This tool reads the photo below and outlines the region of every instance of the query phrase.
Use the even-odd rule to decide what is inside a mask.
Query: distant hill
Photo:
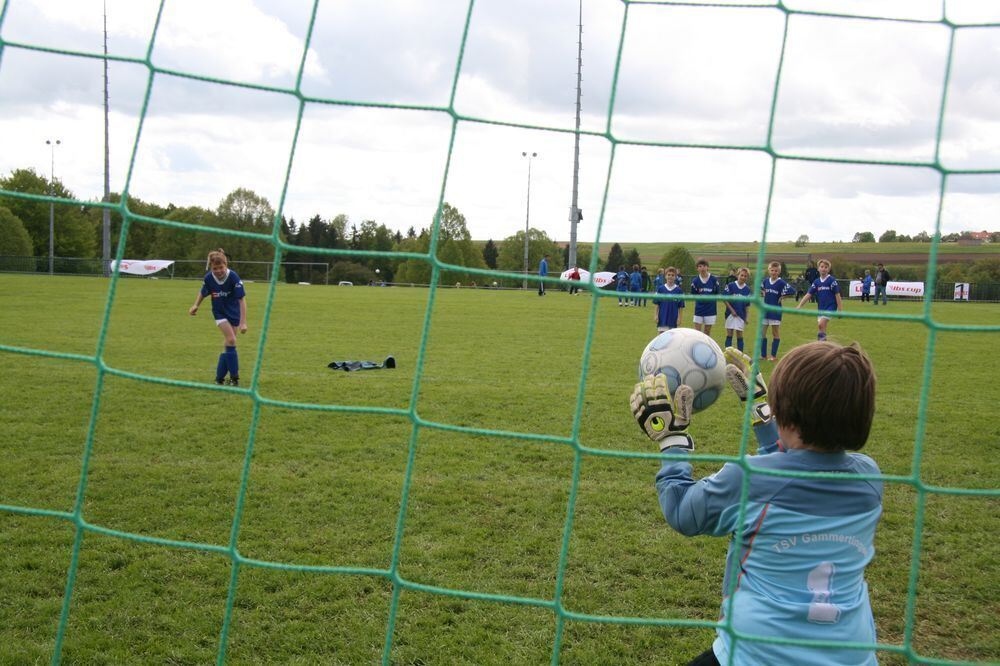
[[[871,263],[883,259],[896,265],[925,264],[931,248],[931,243],[908,242],[876,243],[825,242],[810,243],[798,248],[794,242],[774,242],[767,244],[766,260],[779,260],[791,265],[804,264],[808,261],[830,256],[857,263]],[[759,247],[758,242],[733,242],[711,243],[683,242],[679,243],[656,242],[652,243],[621,243],[622,250],[627,253],[635,248],[645,264],[656,264],[669,248],[675,245],[683,245],[696,257],[704,256],[712,263],[750,265],[756,264]],[[954,242],[938,244],[938,264],[959,261],[971,261],[993,255],[1000,256],[1000,244],[965,245]],[[600,255],[605,258],[614,241],[601,242]],[[562,247],[569,241],[556,241]],[[480,246],[486,241],[476,241]]]

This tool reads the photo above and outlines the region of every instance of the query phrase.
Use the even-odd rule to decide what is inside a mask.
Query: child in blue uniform
[[[874,554],[874,535],[882,510],[883,483],[875,479],[776,476],[767,471],[877,476],[881,472],[872,458],[855,452],[865,445],[874,418],[876,379],[869,359],[857,344],[847,347],[828,342],[814,342],[791,350],[774,369],[769,392],[760,374],[749,380],[750,357],[728,347],[726,376],[741,400],[759,400],[752,408],[754,433],[759,444],[758,455],[745,458],[748,469],[737,463],[726,463],[719,472],[695,481],[687,455],[695,446],[688,431],[694,392],[682,384],[671,398],[664,375],[648,376],[632,391],[631,406],[637,422],[665,455],[656,482],[661,510],[668,524],[683,535],[732,536],[729,545],[720,620],[742,636],[737,642],[725,627],[719,627],[712,648],[694,659],[690,664],[719,665],[809,664],[875,666],[876,633],[864,571]],[[804,642],[780,644],[755,641],[752,636]],[[744,482],[748,485],[743,520],[739,521]],[[856,650],[839,646],[847,641],[872,646]],[[832,642],[832,647],[812,647],[804,641]]]
[[[813,283],[797,305],[798,310],[815,296],[819,312],[817,340],[822,341],[827,339],[827,328],[830,317],[827,313],[843,310],[841,292],[838,282],[830,273],[831,263],[825,259],[821,259],[818,263],[819,276]]]
[[[623,294],[628,293],[629,279],[629,273],[625,271],[624,267],[621,267],[615,277],[616,283],[616,290],[618,293],[618,303],[619,307],[623,306],[628,307],[629,304],[627,296],[623,298]]]
[[[210,270],[205,276],[203,284],[194,304],[189,310],[189,314],[195,316],[204,298],[211,296],[212,311],[215,322],[224,338],[225,351],[219,356],[215,381],[220,385],[225,383],[228,372],[230,385],[239,386],[239,368],[236,347],[236,328],[242,333],[247,332],[245,291],[242,282],[237,274],[228,268],[228,261],[222,248],[208,253],[208,265]]]
[[[871,301],[871,291],[873,280],[870,270],[866,269],[862,281],[862,287],[861,302]]]
[[[642,290],[642,277],[639,269],[639,265],[635,264],[629,278],[629,291],[634,294],[639,294]],[[631,299],[632,305],[638,307],[640,304],[640,298],[636,295]]]
[[[764,312],[763,327],[760,352],[760,358],[773,361],[777,359],[777,353],[780,342],[780,328],[782,317],[782,311],[765,308]],[[781,300],[786,294],[789,286],[785,280],[780,277],[781,264],[773,260],[769,265],[769,276],[761,282],[761,291],[765,305],[780,306]],[[772,333],[772,341],[770,357],[768,356],[767,337],[769,325]]]
[[[725,346],[730,348],[735,333],[738,351],[744,351],[744,330],[748,322],[749,307],[750,303],[746,301],[726,301],[727,315],[725,322],[726,333]],[[751,289],[748,283],[750,279],[749,269],[741,266],[736,272],[734,281],[728,282],[725,287],[724,294],[734,296],[743,296],[750,297]]]
[[[709,262],[703,258],[699,258],[696,263],[698,273],[691,281],[690,293],[698,295],[717,295],[721,292],[718,279],[709,272]],[[709,335],[717,317],[717,303],[713,301],[696,301],[693,320],[695,329]]]
[[[657,308],[655,318],[658,332],[662,332],[681,326],[681,311],[684,307],[684,302],[680,297],[683,293],[682,287],[676,283],[676,268],[668,267],[664,272],[664,283],[658,285],[656,293],[673,295],[677,298],[669,298],[657,302]]]

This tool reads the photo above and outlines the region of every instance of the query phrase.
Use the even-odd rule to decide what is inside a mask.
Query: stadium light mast
[[[50,201],[49,230],[49,260],[48,264],[49,274],[52,275],[54,271],[54,203]],[[60,139],[47,139],[46,144],[50,146],[50,173],[49,192],[50,196],[54,196],[55,192],[54,181],[54,156],[55,146],[61,144]]]
[[[570,230],[570,237],[568,253],[568,269],[577,266],[577,226],[582,217],[578,204],[580,149],[581,104],[582,86],[582,0],[580,0],[579,5],[577,82],[576,93],[576,114],[572,195],[569,218],[571,223]]]
[[[527,157],[528,161],[527,180],[526,215],[526,220],[524,246],[524,274],[523,289],[527,291],[527,278],[529,266],[529,243],[528,239],[530,218],[530,196],[531,174],[531,162],[533,158],[537,157],[537,152],[522,152],[522,157]]]
[[[110,203],[109,150],[109,111],[108,78],[107,19],[106,0],[104,4],[104,61],[103,65],[104,75],[104,193],[103,202]],[[105,277],[110,277],[110,211],[106,208],[102,208],[102,255],[103,273]]]

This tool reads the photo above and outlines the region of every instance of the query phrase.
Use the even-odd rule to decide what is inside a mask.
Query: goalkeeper
[[[695,447],[688,429],[693,399],[692,389],[683,385],[670,397],[664,375],[649,376],[637,384],[631,398],[632,411],[644,433],[657,443],[665,455],[656,482],[661,508],[668,524],[683,535],[730,536],[720,622],[728,620],[732,630],[720,624],[712,647],[689,663],[704,665],[732,664],[875,664],[875,628],[863,571],[874,555],[873,539],[881,512],[882,484],[880,480],[774,476],[769,470],[880,475],[874,460],[858,452],[868,439],[874,412],[876,379],[869,359],[857,344],[845,347],[831,342],[815,342],[794,349],[775,366],[769,392],[760,373],[750,382],[751,358],[732,348],[726,348],[727,378],[741,400],[752,399],[753,429],[759,445],[758,455],[745,458],[749,468],[746,511],[739,522],[740,505],[746,472],[740,464],[726,463],[719,472],[696,481],[686,455]],[[768,643],[756,638],[866,644],[868,649]]]

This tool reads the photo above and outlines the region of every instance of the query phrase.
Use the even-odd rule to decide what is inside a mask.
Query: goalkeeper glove
[[[694,391],[688,386],[680,384],[671,400],[666,378],[663,374],[649,375],[635,385],[630,400],[633,415],[645,434],[660,447],[661,452],[671,448],[677,448],[691,451],[694,447],[693,438],[686,432],[692,415]]]
[[[732,347],[727,347],[724,353],[727,362],[726,371],[726,378],[742,402],[746,401],[753,390],[752,397],[755,402],[752,409],[754,416],[753,425],[769,422],[771,417],[770,408],[767,402],[767,388],[759,368],[754,378],[753,388],[748,378],[753,362],[750,356]]]

